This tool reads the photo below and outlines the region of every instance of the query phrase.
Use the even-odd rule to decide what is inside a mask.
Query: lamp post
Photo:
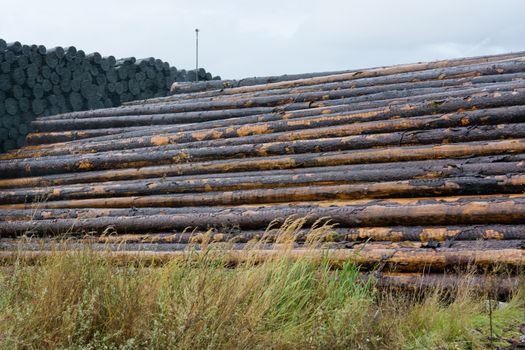
[[[196,80],[197,83],[199,79],[198,74],[198,68],[199,70],[198,61],[198,39],[199,29],[197,28],[195,29],[196,37],[196,68],[195,72]]]

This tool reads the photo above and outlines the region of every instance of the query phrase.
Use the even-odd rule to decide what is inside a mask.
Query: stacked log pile
[[[289,253],[298,258],[313,253],[303,247],[326,221],[333,225],[320,239],[329,243],[329,257],[335,265],[351,260],[366,269],[409,273],[501,269],[514,274],[525,267],[525,54],[521,53],[403,65],[283,80],[256,85],[228,82],[220,85],[200,83],[174,84],[172,96],[127,104],[122,107],[65,113],[39,118],[33,124],[38,131],[27,136],[30,145],[0,156],[0,235],[13,238],[22,235],[53,236],[65,233],[94,236],[96,244],[118,240],[154,244],[187,244],[192,238],[243,243],[262,237],[269,243],[280,240],[277,230],[264,230],[271,223],[275,228],[290,218],[304,218],[304,227],[296,233],[296,245]],[[185,256],[185,251],[149,247],[151,258],[162,260]],[[251,252],[250,259],[268,259],[280,253],[265,246]],[[234,249],[227,254],[232,264],[243,260],[246,256]],[[110,240],[104,233],[116,233]]]
[[[0,152],[23,146],[28,132],[31,128],[30,122],[38,116],[44,116],[73,111],[118,106],[125,102],[138,99],[166,96],[173,82],[196,81],[195,71],[178,70],[162,60],[151,58],[137,59],[133,57],[116,60],[114,56],[103,57],[97,52],[86,54],[72,46],[68,47],[56,47],[49,49],[42,45],[23,45],[19,42],[7,43],[0,38]],[[203,69],[199,69],[199,80],[209,80],[213,77]]]

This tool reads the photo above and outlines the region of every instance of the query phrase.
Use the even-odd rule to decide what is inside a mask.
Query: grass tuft
[[[287,245],[283,242],[281,256],[265,262],[247,261],[233,269],[222,262],[219,255],[205,253],[216,248],[210,243],[202,253],[155,267],[136,264],[114,266],[108,258],[89,250],[58,251],[29,264],[21,260],[14,264],[3,266],[0,271],[0,348],[5,349],[315,349],[320,348],[345,349],[481,349],[490,347],[489,314],[487,310],[487,296],[460,286],[453,295],[438,290],[422,294],[377,291],[372,280],[363,281],[358,267],[347,262],[338,270],[331,269],[327,258],[294,260],[287,257]],[[520,337],[519,326],[525,322],[525,287],[502,304],[494,300],[493,323],[496,346],[507,346]],[[316,228],[316,235],[329,234],[329,229]],[[297,230],[301,225],[291,225],[289,230]]]

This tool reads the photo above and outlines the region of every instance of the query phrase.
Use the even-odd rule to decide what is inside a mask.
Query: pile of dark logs
[[[0,38],[0,152],[23,146],[28,132],[31,128],[30,122],[38,116],[45,116],[74,111],[120,106],[124,102],[139,99],[166,96],[173,82],[193,81],[197,79],[195,71],[178,70],[162,60],[151,58],[137,59],[133,57],[116,60],[114,56],[102,57],[98,52],[86,54],[72,46],[68,47],[56,47],[49,49],[42,45],[23,45],[19,42],[7,43]],[[199,81],[209,80],[213,77],[203,69],[198,70]]]
[[[67,113],[38,118],[32,125],[38,131],[28,135],[28,146],[0,155],[0,235],[9,241],[21,236],[51,237],[66,234],[70,237],[88,237],[94,245],[129,243],[129,250],[105,252],[121,260],[138,256],[158,262],[188,256],[184,248],[189,242],[233,242],[224,259],[234,265],[247,259],[266,260],[282,253],[274,245],[282,241],[279,226],[297,217],[304,223],[293,235],[295,242],[288,252],[292,257],[319,257],[307,245],[317,239],[335,267],[348,260],[378,274],[389,285],[451,283],[459,272],[505,272],[495,276],[497,286],[516,286],[525,263],[525,52],[324,74],[260,78],[259,84],[232,81],[174,84],[171,96],[132,103],[120,107]],[[256,238],[264,241],[248,254],[235,248],[250,244]],[[476,283],[483,284],[485,276],[474,274]],[[38,254],[25,245],[28,258]],[[423,271],[437,274],[422,276]]]

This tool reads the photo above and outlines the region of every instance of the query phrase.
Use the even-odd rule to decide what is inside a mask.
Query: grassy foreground
[[[310,261],[292,261],[286,257],[256,265],[247,263],[234,269],[224,267],[218,260],[202,256],[157,267],[136,266],[116,266],[92,251],[72,251],[50,255],[35,264],[20,263],[2,267],[0,274],[0,343],[2,349],[173,349],[250,349],[267,348],[290,349],[304,348],[357,349],[417,349],[440,348],[469,349],[490,348],[487,296],[477,295],[462,289],[451,299],[438,292],[421,295],[377,292],[372,283],[360,283],[358,268],[349,264],[337,271],[331,271],[326,263],[314,263]],[[507,346],[507,339],[520,339],[519,325],[525,322],[525,288],[496,308],[492,314],[494,345]]]

